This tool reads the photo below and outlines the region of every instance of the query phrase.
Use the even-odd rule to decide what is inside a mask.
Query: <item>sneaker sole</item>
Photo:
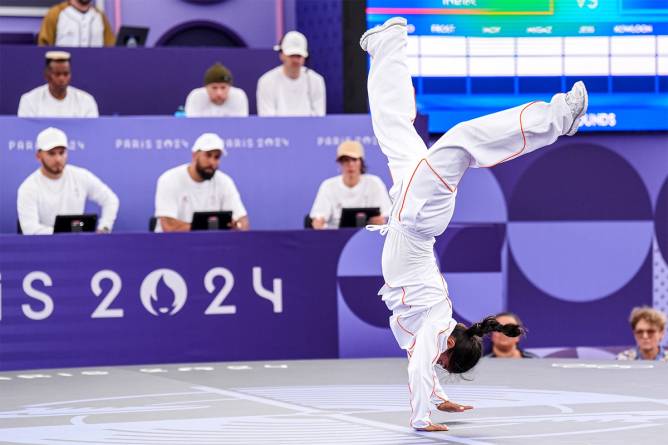
[[[381,32],[394,26],[400,26],[407,27],[407,21],[403,18],[397,17],[392,19],[391,19],[381,25],[368,30],[364,33],[360,39],[359,43],[361,48],[366,51],[366,41],[368,37],[376,33]]]
[[[567,136],[571,136],[578,132],[580,120],[587,110],[588,106],[588,93],[583,83],[582,88],[584,91],[584,102],[583,107],[581,111],[574,119],[569,129],[566,133]]]

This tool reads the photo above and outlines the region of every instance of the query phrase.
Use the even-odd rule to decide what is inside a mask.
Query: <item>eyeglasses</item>
[[[653,329],[648,329],[644,330],[642,329],[638,329],[634,331],[634,334],[639,337],[644,337],[646,334],[649,338],[650,337],[654,336],[657,332],[657,330]]]

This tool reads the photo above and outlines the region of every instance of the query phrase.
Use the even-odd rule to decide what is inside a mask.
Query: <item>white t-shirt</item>
[[[201,87],[192,90],[187,97],[185,104],[185,112],[187,117],[245,117],[249,115],[249,108],[247,95],[241,88],[231,87],[227,98],[221,105],[217,105],[210,100],[205,87]]]
[[[381,216],[387,217],[391,209],[391,204],[386,186],[379,177],[369,174],[362,174],[358,184],[353,187],[349,187],[344,183],[342,175],[326,179],[320,186],[310,214],[310,218],[325,218],[327,228],[339,228],[341,208],[370,207],[380,207]]]
[[[63,100],[59,100],[53,97],[50,92],[47,83],[30,91],[22,95],[19,104],[17,117],[87,117],[94,118],[99,116],[97,103],[93,97],[89,93],[68,85],[66,95]]]
[[[116,218],[119,206],[118,198],[111,189],[92,173],[85,169],[71,165],[67,165],[59,179],[51,179],[45,176],[39,169],[26,178],[18,189],[17,200],[17,210],[20,223],[23,234],[53,234],[53,226],[57,215],[80,214],[84,213],[86,200],[89,199],[101,206],[101,216],[98,221],[98,228],[112,229]]]
[[[155,217],[169,217],[190,223],[194,212],[203,211],[232,211],[232,218],[236,220],[247,215],[246,211],[234,182],[229,176],[220,171],[216,171],[212,179],[199,182],[194,181],[188,172],[188,164],[184,164],[166,171],[158,178],[155,199]],[[162,228],[158,219],[155,232],[162,232]]]
[[[326,112],[326,98],[324,77],[312,70],[302,66],[301,75],[295,80],[285,75],[282,64],[262,75],[258,81],[257,88],[257,111],[259,116],[324,116]]]
[[[68,6],[58,16],[56,28],[56,37],[55,46],[82,47],[102,47],[104,44],[104,24],[102,16],[95,8],[91,8],[86,12],[81,12],[72,6]]]

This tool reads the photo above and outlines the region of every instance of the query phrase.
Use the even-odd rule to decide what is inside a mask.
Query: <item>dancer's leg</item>
[[[370,30],[361,37],[360,45],[371,55],[371,67],[368,79],[368,90],[373,129],[383,153],[388,157],[388,163],[394,182],[400,182],[408,170],[415,166],[415,161],[427,155],[427,148],[413,126],[413,121],[416,112],[415,107],[414,92],[406,60],[407,33],[405,19],[395,17],[379,27]]]
[[[555,95],[549,103],[538,101],[461,123],[454,127],[440,138],[429,150],[429,159],[445,180],[456,185],[466,169],[461,166],[462,151],[468,155],[470,167],[491,167],[551,144],[560,136],[567,134],[571,135],[575,133],[580,118],[587,109],[587,94],[583,83],[577,82],[569,93]]]

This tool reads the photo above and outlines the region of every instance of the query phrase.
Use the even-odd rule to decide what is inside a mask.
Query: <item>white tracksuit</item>
[[[406,27],[396,25],[368,36],[367,50],[372,59],[368,82],[369,100],[374,132],[387,159],[394,183],[390,193],[393,204],[389,223],[380,230],[386,237],[382,258],[382,269],[386,284],[379,293],[393,314],[390,318],[390,326],[401,348],[407,350],[410,400],[412,411],[410,423],[416,429],[430,425],[431,406],[447,400],[436,375],[434,367],[439,355],[448,348],[446,343],[455,326],[447,285],[440,272],[433,251],[435,237],[443,233],[452,218],[458,183],[468,167],[490,167],[552,143],[571,126],[573,116],[562,94],[557,94],[550,103],[534,102],[458,124],[440,138],[429,150],[411,124],[415,115],[414,92],[406,62]]]

